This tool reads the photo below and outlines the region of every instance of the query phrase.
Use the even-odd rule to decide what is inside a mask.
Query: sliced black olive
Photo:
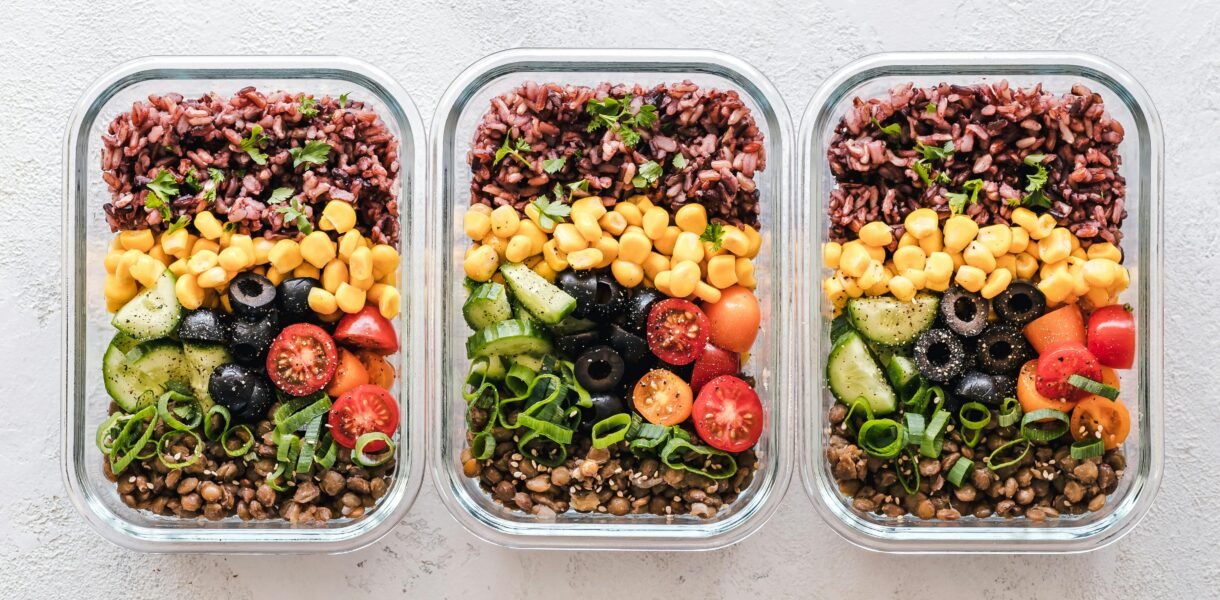
[[[965,402],[979,402],[991,405],[999,404],[1002,399],[995,382],[991,376],[977,371],[971,371],[963,375],[953,390],[952,394]]]
[[[249,321],[242,319],[233,319],[228,328],[229,337],[228,344],[231,353],[238,362],[251,365],[258,365],[264,360],[268,351],[278,332],[278,322],[277,315],[273,312],[257,321]]]
[[[581,419],[579,430],[586,433],[590,431],[594,424],[609,417],[626,412],[626,407],[621,397],[613,394],[598,393],[592,395],[590,399],[592,406],[581,410]]]
[[[565,270],[558,275],[555,284],[577,300],[577,305],[572,314],[578,317],[590,316],[588,310],[595,304],[597,296],[598,280],[597,275],[590,271]]]
[[[1016,397],[1016,376],[1008,375],[991,375],[992,379],[995,384],[1001,402],[1005,398]]]
[[[647,341],[642,337],[630,332],[615,324],[607,326],[605,337],[609,343],[622,357],[627,363],[633,363],[643,360],[649,353]]]
[[[285,324],[291,324],[301,322],[312,322],[315,317],[309,306],[308,299],[310,291],[315,287],[319,287],[320,283],[316,278],[302,278],[285,279],[277,288],[277,302],[279,309],[280,317]]]
[[[240,422],[254,422],[266,417],[267,411],[275,400],[270,381],[258,370],[238,364],[226,364],[215,367],[208,381],[208,392],[215,401],[228,408],[233,418]]]
[[[977,358],[979,367],[982,371],[992,374],[1016,374],[1024,364],[1035,356],[1034,351],[1020,330],[1010,325],[999,324],[988,327],[977,339]]]
[[[945,324],[952,332],[964,337],[973,337],[979,335],[986,326],[990,310],[987,300],[980,295],[955,286],[950,288],[943,294],[940,305],[940,312]]]
[[[228,290],[230,305],[237,316],[251,320],[256,320],[261,318],[276,307],[277,290],[270,280],[263,276],[253,272],[242,272],[233,277],[229,285]]]
[[[645,330],[650,309],[653,303],[665,299],[664,295],[652,288],[641,288],[636,289],[633,295],[629,298],[625,309],[626,323],[626,328],[633,333],[642,334]]]
[[[588,331],[555,338],[555,344],[559,351],[567,357],[578,357],[588,349],[600,343],[602,338],[597,331]]]
[[[1033,282],[1026,280],[1015,280],[1003,291],[993,299],[992,304],[998,316],[1003,320],[1019,327],[1031,322],[1044,314],[1046,310],[1046,298]]]
[[[622,357],[609,346],[597,346],[580,355],[574,363],[574,370],[577,381],[587,390],[591,392],[604,392],[612,390],[622,379],[625,367]]]
[[[223,343],[228,342],[222,317],[216,312],[209,309],[199,309],[186,312],[179,323],[177,333],[179,338],[185,341]]]
[[[964,370],[965,351],[960,340],[946,329],[931,329],[920,335],[913,348],[914,360],[919,371],[926,378],[934,382],[943,383],[952,380]]]
[[[618,283],[609,271],[603,270],[595,274],[596,281],[593,302],[584,311],[592,318],[598,320],[609,320],[621,313],[626,304],[628,296],[627,289]]]

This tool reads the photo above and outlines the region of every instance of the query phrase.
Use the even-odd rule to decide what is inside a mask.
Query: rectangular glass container
[[[810,389],[802,410],[804,429],[799,439],[801,474],[806,489],[824,520],[847,541],[871,550],[913,553],[979,552],[1024,553],[1083,552],[1106,546],[1130,531],[1150,507],[1159,487],[1164,462],[1163,439],[1162,197],[1163,137],[1159,118],[1146,91],[1126,71],[1099,57],[1074,53],[891,53],[866,57],[839,70],[822,84],[803,117],[799,137],[803,203],[811,207],[813,239],[803,248],[811,254],[802,277],[809,296],[805,309],[810,311],[806,366],[819,377],[809,379]],[[821,250],[829,231],[824,220],[834,179],[825,158],[835,128],[855,97],[884,96],[892,85],[911,81],[918,87],[947,82],[953,84],[995,83],[1002,79],[1019,88],[1041,82],[1049,93],[1060,95],[1078,82],[1103,96],[1109,114],[1126,128],[1126,136],[1119,149],[1128,192],[1122,246],[1132,282],[1120,299],[1135,308],[1138,350],[1136,368],[1121,372],[1123,397],[1131,411],[1134,427],[1123,447],[1129,464],[1117,488],[1100,511],[1037,522],[1024,519],[966,518],[956,522],[895,519],[855,510],[839,490],[825,457],[828,430],[825,416],[835,401],[822,378],[830,346],[828,318],[831,309],[820,289],[820,281],[830,273],[822,265]]]
[[[788,187],[790,122],[786,107],[773,86],[756,70],[740,60],[717,52],[696,50],[551,50],[513,50],[491,55],[466,69],[444,94],[433,121],[430,168],[432,200],[423,219],[429,224],[427,285],[428,349],[427,390],[432,475],[446,508],[466,529],[489,541],[510,547],[610,549],[708,549],[733,544],[759,528],[772,513],[790,481],[791,399],[796,354],[785,351],[796,344],[795,327],[780,326],[791,318],[789,307],[796,304],[796,288],[787,284],[793,264],[787,238],[791,231]],[[628,515],[621,517],[570,511],[548,520],[503,508],[479,487],[477,480],[464,476],[459,456],[466,443],[465,402],[460,394],[468,363],[462,342],[471,334],[459,311],[464,299],[462,261],[469,242],[463,231],[462,216],[469,205],[471,172],[465,158],[476,126],[493,98],[528,80],[593,85],[603,81],[649,85],[688,79],[701,86],[738,90],[764,133],[769,166],[756,177],[761,194],[761,229],[766,240],[755,264],[764,322],[750,360],[768,424],[757,446],[761,468],[751,486],[732,504],[711,519],[683,516]]]
[[[69,497],[86,520],[108,540],[131,549],[154,552],[329,553],[349,551],[374,542],[402,519],[418,492],[424,467],[423,413],[418,378],[401,375],[418,371],[422,338],[413,334],[414,276],[418,274],[415,225],[411,209],[422,204],[424,184],[425,134],[419,114],[408,94],[384,72],[360,61],[339,57],[150,57],[123,64],[100,78],[86,90],[70,116],[64,149],[64,306],[63,357],[64,361],[62,470]],[[101,358],[113,331],[103,298],[104,259],[112,236],[101,207],[110,196],[100,169],[101,138],[112,119],[149,95],[176,92],[192,98],[211,92],[230,94],[248,85],[267,90],[302,91],[318,95],[347,93],[372,105],[400,141],[400,235],[402,310],[396,322],[402,350],[390,360],[399,374],[397,396],[401,407],[400,441],[395,472],[389,490],[376,507],[358,519],[335,519],[322,525],[294,526],[283,520],[242,522],[236,515],[219,521],[161,516],[127,507],[102,472],[103,457],[93,441],[96,428],[106,417],[110,400],[102,385]]]

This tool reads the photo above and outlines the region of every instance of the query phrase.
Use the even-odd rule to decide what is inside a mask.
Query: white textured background
[[[0,457],[0,597],[300,597],[346,597],[350,592],[419,597],[757,597],[960,598],[1151,598],[1220,596],[1220,501],[1220,383],[1215,366],[1220,352],[1220,311],[1215,309],[1220,249],[1216,207],[1220,168],[1220,8],[1212,2],[1007,1],[826,2],[562,2],[354,1],[158,2],[148,0],[0,1],[0,321]],[[761,532],[731,549],[701,554],[542,553],[501,550],[466,534],[445,512],[428,482],[408,517],[389,536],[363,551],[334,557],[154,556],[121,551],[96,535],[69,505],[59,476],[60,288],[56,262],[60,232],[61,146],[68,110],[88,83],[121,61],[152,54],[345,54],[373,62],[401,81],[428,120],[443,89],[468,63],[509,46],[580,46],[707,47],[734,53],[759,67],[779,87],[796,119],[825,76],[861,55],[886,50],[1047,49],[1092,51],[1124,66],[1149,89],[1164,122],[1166,146],[1166,472],[1157,504],[1134,533],[1100,552],[1070,556],[903,557],[868,553],[837,538],[819,519],[795,479],[782,508]]]

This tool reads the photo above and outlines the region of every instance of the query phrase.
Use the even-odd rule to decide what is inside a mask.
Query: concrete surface
[[[17,598],[112,597],[347,597],[350,593],[423,598],[528,597],[1125,598],[1216,597],[1220,592],[1220,557],[1216,551],[1220,405],[1215,357],[1220,353],[1220,316],[1212,309],[1220,273],[1217,195],[1220,179],[1220,7],[1203,0],[1184,2],[977,2],[926,0],[917,3],[839,2],[579,2],[523,1],[466,3],[442,0],[415,2],[194,2],[187,6],[149,0],[95,0],[87,11],[71,0],[7,1],[0,16],[0,233],[0,358],[6,366],[0,445],[0,596]],[[428,116],[446,85],[465,66],[488,53],[511,46],[710,47],[737,54],[771,77],[798,118],[817,85],[833,70],[864,54],[887,50],[940,49],[1055,49],[1092,51],[1125,66],[1149,89],[1160,111],[1166,131],[1166,472],[1157,505],[1132,535],[1101,551],[1075,556],[895,557],[861,551],[839,539],[821,522],[796,482],[781,509],[761,532],[731,549],[701,554],[538,553],[503,550],[468,535],[445,512],[428,482],[407,519],[386,538],[365,550],[337,557],[157,556],[123,552],[97,536],[67,502],[58,471],[60,359],[59,274],[55,268],[60,227],[62,137],[68,110],[86,84],[119,62],[150,54],[346,54],[373,62],[400,80]]]

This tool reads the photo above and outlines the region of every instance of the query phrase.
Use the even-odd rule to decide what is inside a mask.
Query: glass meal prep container
[[[467,529],[482,538],[504,546],[530,548],[641,549],[708,549],[735,543],[759,528],[776,508],[790,477],[791,404],[795,354],[783,350],[795,344],[794,328],[779,325],[790,322],[795,287],[785,285],[793,266],[787,238],[790,231],[788,141],[790,124],[785,105],[771,84],[756,69],[733,57],[711,51],[534,49],[499,52],[469,66],[445,92],[432,125],[431,190],[434,201],[427,204],[428,240],[427,299],[424,304],[429,328],[428,371],[439,377],[428,377],[429,421],[432,475],[446,509]],[[493,98],[526,81],[595,85],[601,82],[650,85],[679,82],[686,78],[703,87],[738,90],[764,133],[769,166],[755,177],[761,193],[761,230],[765,241],[756,262],[757,290],[762,306],[762,327],[745,372],[755,375],[767,425],[757,446],[760,470],[748,488],[713,517],[634,515],[618,516],[570,511],[548,519],[506,509],[479,487],[478,479],[465,477],[459,456],[466,444],[465,401],[461,393],[468,364],[463,342],[471,334],[460,311],[464,298],[462,261],[470,242],[464,233],[462,216],[470,204],[471,170],[466,159],[475,128]]]
[[[422,342],[410,320],[414,300],[411,296],[416,240],[411,208],[423,201],[424,132],[418,111],[407,93],[384,72],[358,60],[337,57],[153,57],[126,63],[102,76],[85,91],[69,119],[65,148],[64,289],[65,324],[62,354],[67,368],[63,390],[63,475],[71,500],[89,523],[107,540],[135,550],[158,552],[328,553],[350,551],[374,542],[401,520],[415,498],[423,476],[423,443],[420,379],[403,375],[421,370],[410,361],[419,359]],[[112,236],[101,206],[110,196],[100,168],[101,138],[112,119],[149,95],[176,92],[192,98],[211,92],[230,94],[248,85],[265,90],[301,91],[316,95],[349,93],[373,107],[400,141],[400,271],[398,288],[403,290],[401,312],[395,320],[401,350],[389,358],[398,374],[396,396],[401,408],[396,464],[389,489],[374,508],[358,519],[341,518],[318,524],[292,526],[282,519],[242,521],[234,515],[219,521],[161,516],[127,507],[102,471],[103,456],[93,441],[97,427],[106,417],[110,399],[103,387],[101,361],[109,340],[115,333],[103,298],[103,260]]]
[[[811,206],[811,257],[802,278],[810,296],[805,308],[811,310],[807,367],[818,375],[803,405],[804,429],[799,442],[801,473],[805,488],[824,520],[843,538],[866,549],[904,553],[977,552],[1029,553],[1080,552],[1101,548],[1130,531],[1150,507],[1159,487],[1163,468],[1163,368],[1161,219],[1163,144],[1160,122],[1147,92],[1125,71],[1105,60],[1083,53],[899,53],[872,55],[843,68],[822,84],[803,117],[799,136],[803,202]],[[1119,148],[1122,174],[1127,178],[1127,218],[1122,225],[1124,264],[1130,271],[1131,284],[1119,300],[1134,307],[1137,331],[1137,359],[1133,369],[1120,371],[1123,397],[1133,417],[1132,433],[1123,446],[1128,468],[1101,510],[1034,522],[1021,517],[1009,519],[967,517],[957,521],[892,518],[856,510],[839,489],[826,458],[829,430],[826,413],[835,401],[824,379],[831,342],[829,332],[831,307],[818,285],[830,270],[822,268],[821,248],[830,239],[826,218],[830,191],[836,185],[826,157],[835,127],[856,98],[884,97],[891,86],[911,81],[918,88],[945,82],[953,84],[995,83],[1002,80],[1018,88],[1041,82],[1049,93],[1060,95],[1079,82],[1103,96],[1109,113],[1127,132]]]

